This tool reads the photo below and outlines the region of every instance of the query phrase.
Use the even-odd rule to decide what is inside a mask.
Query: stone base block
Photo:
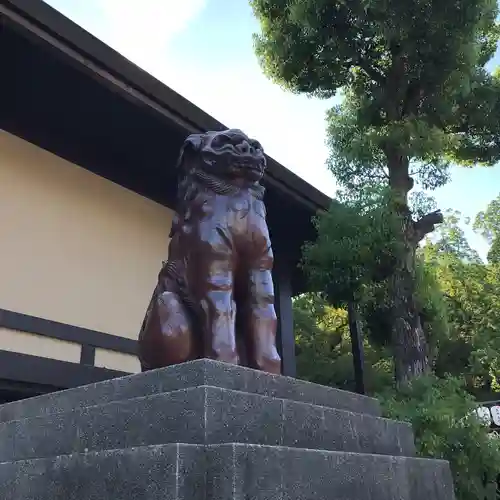
[[[14,500],[285,500],[454,500],[454,495],[450,472],[447,462],[409,458],[237,444],[200,446],[173,444],[39,459],[0,464],[0,498]]]
[[[445,462],[414,458],[415,450],[411,426],[382,418],[378,402],[373,399],[301,381],[207,360],[198,361],[86,386],[0,406],[0,499],[17,500],[348,500],[454,500],[449,464]]]
[[[187,389],[48,415],[0,423],[0,461],[10,461],[31,458],[38,458],[101,450],[173,443],[214,444],[231,442],[366,453],[413,456],[415,451],[411,426],[407,424],[376,417],[304,403],[213,387],[203,386]]]
[[[81,408],[196,387],[204,385],[245,392],[265,396],[307,403],[375,416],[381,416],[380,406],[376,399],[287,377],[273,375],[251,369],[203,359],[148,372],[127,376],[81,387],[49,394],[0,406],[0,422],[51,414]]]

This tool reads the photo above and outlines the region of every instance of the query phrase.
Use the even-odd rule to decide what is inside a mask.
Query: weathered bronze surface
[[[250,139],[240,130],[232,129],[224,131],[190,135],[184,143],[179,158],[178,208],[172,223],[168,259],[163,265],[139,335],[139,356],[143,371],[158,368],[199,358],[209,358],[250,367],[273,373],[281,373],[281,361],[277,352],[275,336],[277,324],[272,276],[273,256],[263,200],[264,190],[260,183],[266,167],[266,161],[262,147],[257,141]]]

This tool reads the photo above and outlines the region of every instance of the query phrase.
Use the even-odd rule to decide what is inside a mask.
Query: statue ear
[[[184,158],[187,152],[197,152],[201,149],[203,141],[202,140],[203,134],[191,134],[186,138],[180,151],[179,156],[177,162],[177,167],[178,169],[182,168],[183,162],[184,162]]]
[[[202,139],[204,134],[192,134],[188,136],[184,142],[183,149],[190,148],[193,150],[198,151],[201,149],[202,143]]]

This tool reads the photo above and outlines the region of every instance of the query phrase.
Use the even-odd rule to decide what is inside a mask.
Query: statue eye
[[[231,142],[231,138],[224,134],[218,134],[213,137],[212,142],[212,147],[221,147],[225,145],[226,144]]]
[[[263,149],[261,144],[257,141],[253,140],[251,143],[251,144],[254,148],[254,149],[262,151]]]

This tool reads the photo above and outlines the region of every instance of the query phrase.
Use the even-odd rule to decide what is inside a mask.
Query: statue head
[[[212,131],[201,134],[192,134],[185,141],[180,154],[178,165],[181,169],[187,170],[196,169],[203,169],[206,173],[225,180],[246,180],[252,182],[259,182],[263,176],[266,166],[266,158],[261,144],[257,141],[250,138],[239,129],[229,129],[221,131]]]

